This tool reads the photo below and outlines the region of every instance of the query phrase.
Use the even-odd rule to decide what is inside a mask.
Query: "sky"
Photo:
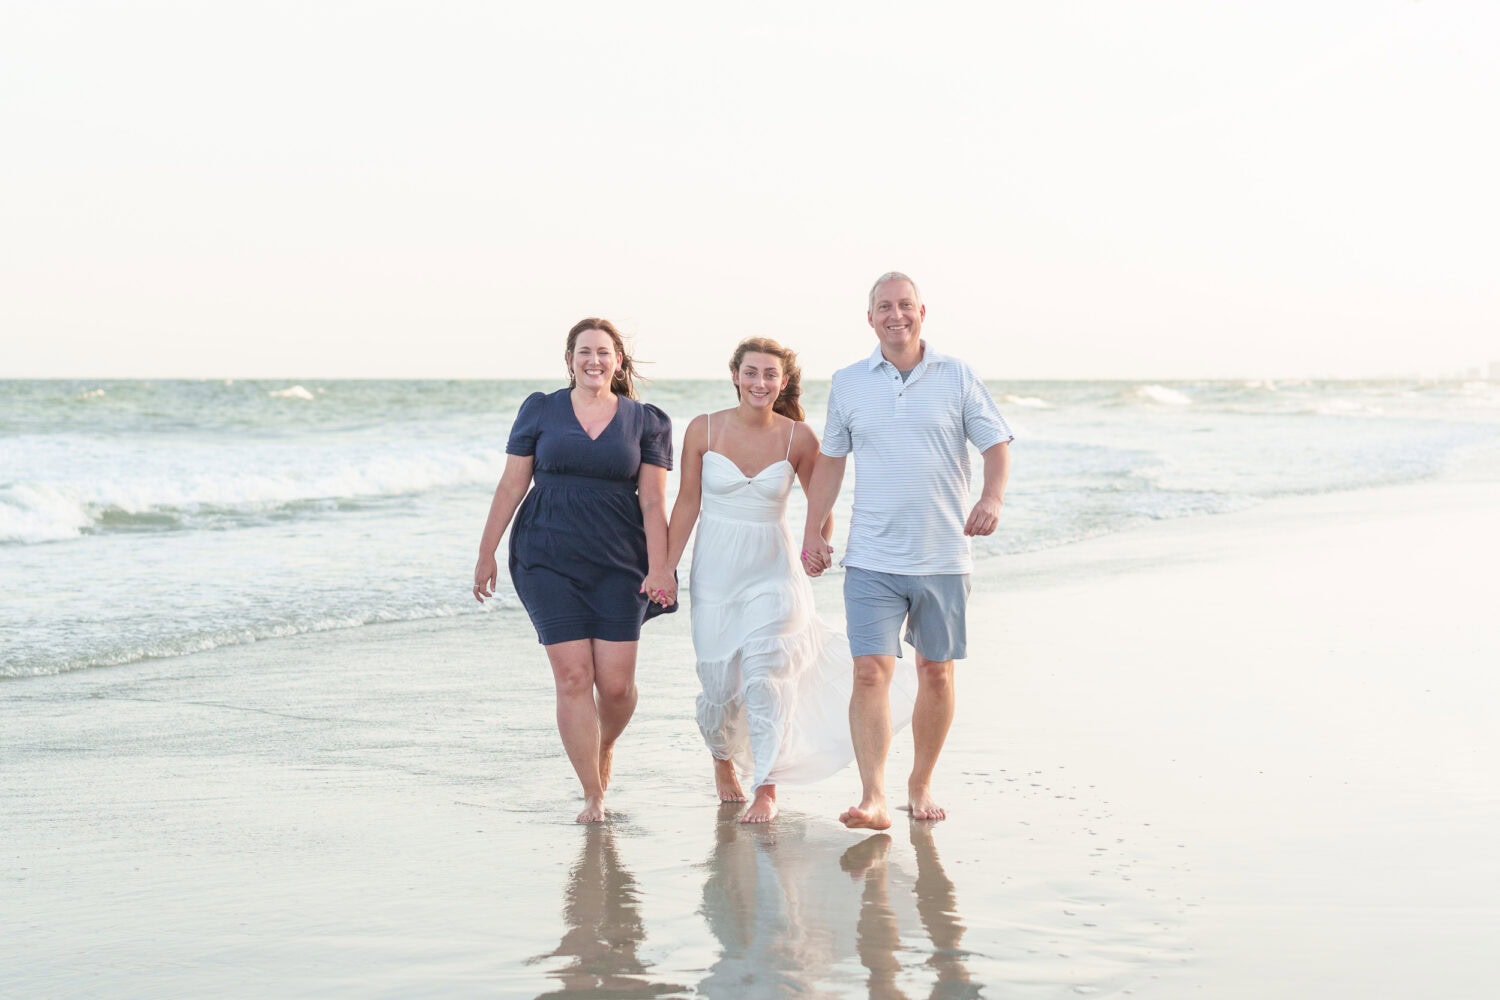
[[[0,2],[0,377],[561,377],[563,337],[577,318],[604,315],[622,327],[653,378],[718,377],[740,337],[769,335],[800,351],[806,378],[822,377],[874,349],[864,299],[875,276],[896,268],[917,278],[927,307],[925,338],[993,379],[1358,377],[1455,374],[1500,360],[1500,4],[1430,0],[1247,0],[1240,2],[759,3],[266,2]]]

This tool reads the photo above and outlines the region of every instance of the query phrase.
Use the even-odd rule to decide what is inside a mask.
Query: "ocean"
[[[48,381],[0,381],[0,680],[93,669],[318,631],[463,615],[499,614],[529,627],[503,573],[498,599],[479,607],[469,594],[476,549],[515,410],[529,392],[556,388],[546,381]],[[1500,383],[1395,381],[991,382],[988,386],[1018,435],[1002,527],[974,546],[981,572],[1002,572],[1005,555],[1066,545],[1164,518],[1201,517],[1242,509],[1282,495],[1327,493],[1438,477],[1500,463]],[[645,382],[641,396],[674,416],[678,439],[690,416],[734,402],[728,380]],[[821,429],[828,384],[814,381],[804,387],[809,422]],[[841,532],[848,522],[852,476],[836,510]],[[800,491],[791,516],[800,524]]]

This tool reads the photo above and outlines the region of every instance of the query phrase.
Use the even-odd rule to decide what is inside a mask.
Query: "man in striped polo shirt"
[[[900,652],[901,626],[916,653],[918,691],[912,721],[914,760],[908,783],[908,805],[912,819],[941,820],[947,815],[932,797],[931,777],[954,715],[954,661],[966,657],[966,608],[972,559],[968,536],[992,534],[998,522],[1008,473],[1011,432],[982,382],[964,362],[931,349],[920,337],[925,311],[915,281],[897,271],[881,275],[870,291],[867,318],[880,343],[869,357],[834,373],[821,451],[809,488],[803,566],[814,577],[832,565],[832,550],[819,531],[839,494],[849,453],[855,454],[855,497],[844,565],[846,615],[855,673],[849,720],[863,787],[862,800],[839,817],[850,828],[886,829],[891,825],[883,775],[891,740],[890,687]],[[983,456],[983,485],[979,500],[967,514],[971,469],[968,447],[971,443]]]

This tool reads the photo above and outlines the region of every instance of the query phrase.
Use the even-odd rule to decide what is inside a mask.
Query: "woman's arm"
[[[700,512],[702,463],[706,444],[706,419],[701,415],[691,421],[685,433],[678,492],[669,524],[667,561],[664,568],[668,574],[676,571]]]
[[[639,468],[637,479],[638,499],[643,519],[647,544],[648,570],[639,590],[664,607],[671,603],[666,593],[659,595],[651,592],[667,590],[656,582],[661,579],[667,548],[667,523],[665,499],[668,470],[664,467],[643,462]]]
[[[819,443],[817,435],[810,426],[802,422],[797,422],[794,427],[794,436],[792,448],[794,469],[805,494],[809,494],[812,475],[819,455]],[[834,520],[831,509],[820,526],[821,535],[825,542],[830,542],[833,534]]]
[[[477,601],[483,603],[484,598],[493,595],[498,573],[495,551],[518,506],[530,488],[534,463],[533,456],[507,455],[507,461],[495,491],[480,543],[478,560],[475,567],[473,592]]]
[[[703,457],[706,446],[706,419],[701,415],[691,421],[685,433],[679,470],[679,486],[668,527],[666,557],[657,574],[649,575],[643,588],[649,597],[668,607],[677,598],[677,586],[674,576],[698,518],[701,502],[701,480]],[[662,591],[666,599],[656,597],[655,591]]]

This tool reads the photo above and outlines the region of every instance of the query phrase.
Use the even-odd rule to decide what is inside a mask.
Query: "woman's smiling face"
[[[611,334],[603,330],[589,329],[579,333],[567,358],[570,372],[577,386],[596,392],[610,386],[620,363]]]
[[[760,408],[773,406],[785,385],[786,376],[781,360],[774,355],[751,351],[744,355],[733,379],[742,401],[753,407]]]

